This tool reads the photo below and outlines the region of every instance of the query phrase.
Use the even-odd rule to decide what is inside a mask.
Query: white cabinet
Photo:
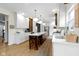
[[[24,42],[25,41],[29,40],[29,33],[27,32],[28,33],[20,32],[18,35],[17,32],[15,37],[16,41],[16,44],[19,44]]]
[[[27,17],[25,20],[26,28],[29,28],[29,19]]]
[[[34,20],[33,23],[33,32],[37,32],[36,22]]]
[[[59,23],[60,28],[61,27],[65,27],[65,9],[64,5],[60,5],[60,13],[59,11],[60,15],[60,17],[59,20],[60,18]]]
[[[19,14],[17,14],[17,19],[16,28],[29,28],[29,19],[24,17],[23,15]]]

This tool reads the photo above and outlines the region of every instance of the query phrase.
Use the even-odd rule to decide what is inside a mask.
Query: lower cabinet
[[[41,36],[29,36],[29,49],[31,49],[38,50],[40,46],[44,43],[45,39],[44,40],[43,35],[39,35]]]

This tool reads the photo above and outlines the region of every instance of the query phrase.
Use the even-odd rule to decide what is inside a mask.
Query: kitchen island
[[[45,36],[46,33],[44,32],[38,32],[40,33],[35,33],[29,34],[29,49],[31,49],[38,50],[39,48],[43,43],[46,39]]]

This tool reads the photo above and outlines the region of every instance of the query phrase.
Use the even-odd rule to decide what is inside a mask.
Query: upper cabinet
[[[75,7],[75,27],[79,27],[79,4],[76,4]]]
[[[61,4],[59,7],[59,12],[60,10],[59,15],[59,22],[58,20],[59,23],[60,28],[61,27],[65,27],[65,6]]]
[[[31,16],[29,19],[29,31],[32,32],[33,32],[33,18]]]
[[[29,28],[29,19],[24,17],[23,15],[19,14],[17,14],[17,17],[16,28]]]

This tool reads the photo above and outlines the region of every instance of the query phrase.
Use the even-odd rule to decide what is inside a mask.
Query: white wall
[[[69,4],[67,5],[67,21],[73,18],[73,23],[68,26],[71,26],[74,25],[74,32],[75,32],[75,34],[77,34],[79,36],[79,28],[75,28],[75,14],[74,14],[75,12],[74,13],[72,12],[70,16],[68,15],[69,13],[70,12],[74,10],[74,7],[76,4]],[[74,16],[73,16],[74,15]]]
[[[10,25],[14,25],[15,27],[15,20],[17,19],[14,19],[15,13],[13,12],[8,11],[7,9],[1,8],[0,9],[0,13],[4,14],[8,16],[9,25],[8,26],[9,32],[8,41],[8,45],[14,44],[15,42],[15,35],[14,37],[15,33],[15,30],[14,29],[10,29]]]
[[[22,14],[17,13],[16,15],[17,17],[16,24],[16,28],[29,28],[29,19],[24,17]]]

